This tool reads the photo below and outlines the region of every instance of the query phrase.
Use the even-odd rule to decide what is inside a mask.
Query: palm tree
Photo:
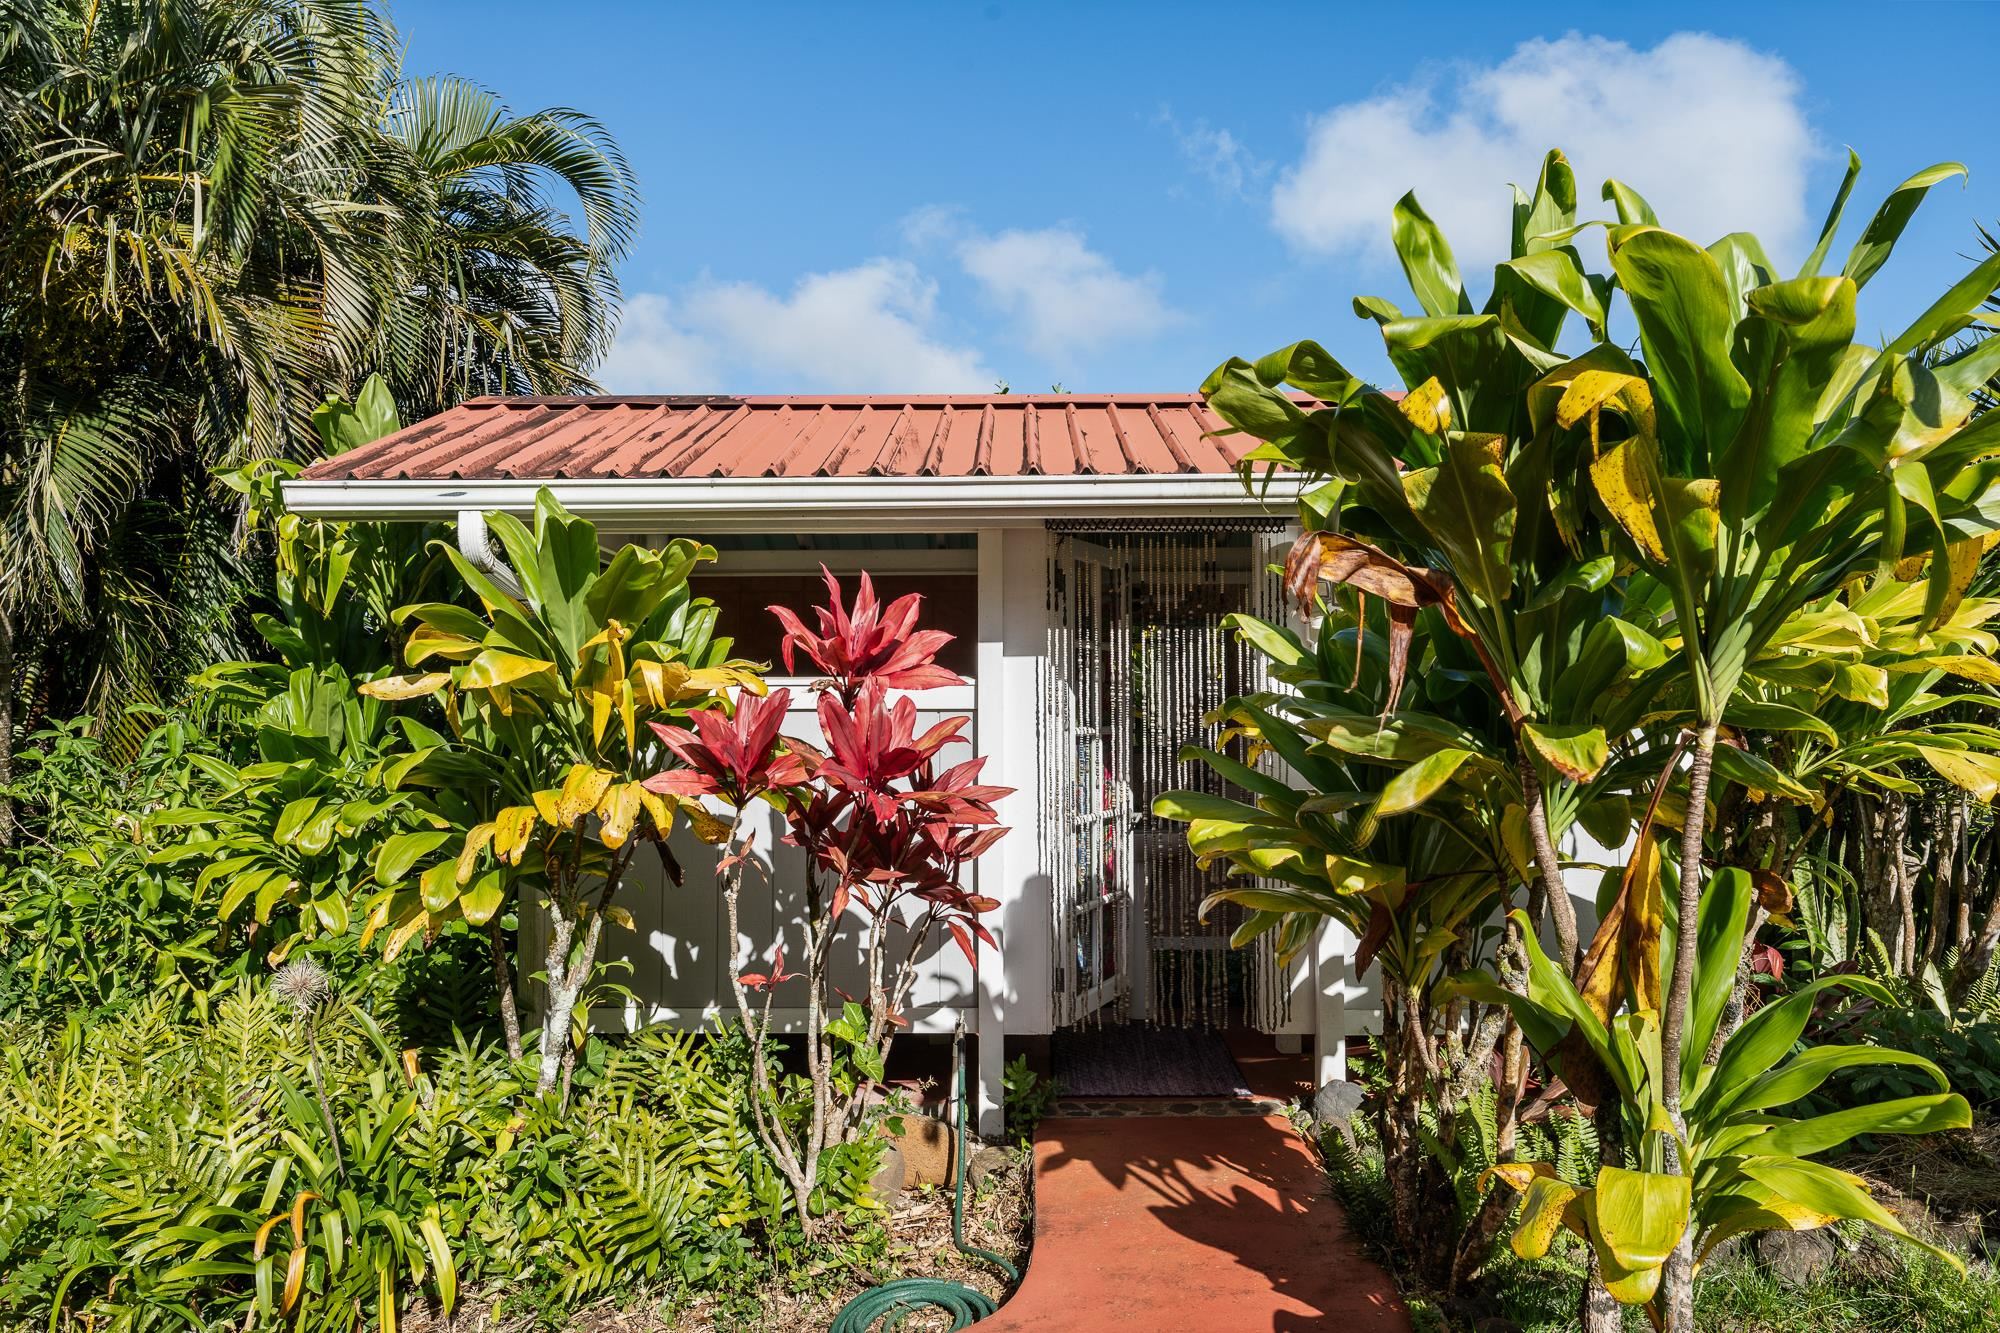
[[[384,129],[396,153],[386,183],[405,222],[410,281],[379,344],[379,358],[406,420],[420,419],[474,395],[504,393],[557,394],[592,390],[586,371],[604,357],[613,336],[619,291],[612,266],[627,255],[638,211],[631,171],[616,145],[595,120],[561,107],[512,118],[494,94],[457,78],[414,80],[399,87]],[[584,235],[573,234],[554,198],[571,194],[580,206]]]
[[[320,449],[310,411],[380,368],[409,420],[476,392],[577,392],[608,344],[619,294],[611,266],[627,251],[637,211],[630,169],[597,122],[561,107],[515,118],[491,94],[455,80],[404,81],[393,32],[370,0],[0,0],[0,522],[0,788],[10,780],[13,734],[20,719],[84,706],[110,722],[131,702],[156,698],[235,635],[254,585],[235,561],[226,501],[212,484],[213,471],[265,457],[310,457]],[[580,236],[557,203],[564,189],[579,202]],[[0,797],[0,841],[12,822]]]

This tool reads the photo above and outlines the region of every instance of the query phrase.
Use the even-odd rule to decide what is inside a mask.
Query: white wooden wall
[[[694,1027],[719,1014],[734,1015],[727,970],[768,972],[775,944],[782,942],[792,971],[803,954],[805,859],[799,850],[783,843],[784,820],[760,802],[745,813],[745,826],[754,832],[752,864],[741,896],[738,935],[731,954],[724,906],[714,878],[718,849],[703,844],[682,827],[669,843],[684,871],[684,884],[674,887],[654,849],[642,847],[617,901],[633,913],[634,931],[607,926],[600,957],[613,966],[605,981],[629,988],[631,997],[611,995],[592,1009],[592,1024],[602,1030],[623,1030],[659,1021]],[[951,1031],[958,1010],[974,1006],[972,966],[954,943],[934,938],[926,948],[922,971],[906,1012],[915,1031]],[[837,953],[834,983],[859,999],[867,992],[861,952],[867,922],[859,908],[852,908],[842,930],[843,945]],[[973,713],[974,685],[918,693],[918,731],[947,716]],[[813,696],[801,682],[772,681],[794,689],[785,732],[815,745],[822,743]],[[774,1012],[782,1027],[801,1027],[804,1015],[798,982],[778,989]],[[955,744],[939,755],[947,764],[971,755],[972,748]]]

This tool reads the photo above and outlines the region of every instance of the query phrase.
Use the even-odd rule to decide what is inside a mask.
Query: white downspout
[[[511,596],[518,598],[525,596],[519,580],[490,540],[483,511],[476,509],[458,510],[456,527],[458,548],[467,561]]]

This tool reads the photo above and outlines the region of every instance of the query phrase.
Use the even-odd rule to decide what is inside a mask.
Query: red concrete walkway
[[[1285,1118],[1231,1117],[1057,1118],[1043,1120],[1036,1139],[1035,1240],[1025,1279],[1012,1299],[980,1327],[981,1333],[1081,1333],[1112,1329],[1133,1333],[1296,1333],[1333,1329],[1343,1333],[1408,1333],[1411,1325],[1386,1274],[1359,1251],[1309,1146]]]

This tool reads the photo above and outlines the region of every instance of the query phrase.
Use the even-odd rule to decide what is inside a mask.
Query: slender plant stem
[[[1556,930],[1559,959],[1565,974],[1573,969],[1577,961],[1578,929],[1573,905],[1570,901],[1548,821],[1545,794],[1539,771],[1531,757],[1516,743],[1517,770],[1523,792],[1527,822],[1538,870],[1546,893],[1549,914]]]
[[[1679,915],[1674,963],[1662,1027],[1662,1101],[1675,1128],[1685,1134],[1681,1095],[1687,1012],[1691,994],[1699,912],[1707,795],[1717,734],[1716,724],[1706,722],[1698,732],[1689,770],[1689,790],[1679,858]],[[1689,1226],[1666,1263],[1660,1295],[1668,1333],[1693,1333],[1693,1233]],[[1665,1146],[1670,1168],[1679,1173],[1683,1166],[1671,1139]]]
[[[518,1011],[511,965],[500,924],[500,913],[496,911],[488,923],[488,939],[507,1050],[510,1060],[519,1061],[523,1053]]]

